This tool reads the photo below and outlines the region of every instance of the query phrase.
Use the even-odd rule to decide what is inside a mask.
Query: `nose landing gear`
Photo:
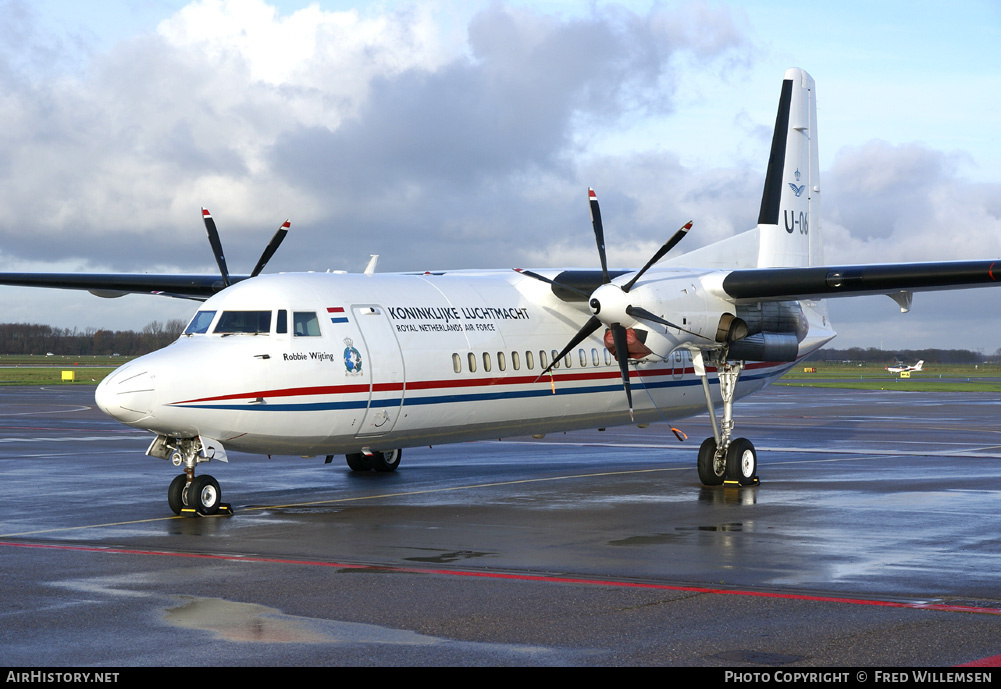
[[[213,441],[208,446],[212,453],[210,457],[202,456],[204,444],[200,438],[181,439],[158,436],[147,451],[148,455],[169,459],[173,465],[179,467],[183,465],[184,473],[177,475],[169,485],[167,493],[168,504],[174,515],[193,516],[208,516],[233,513],[230,504],[221,502],[221,491],[218,481],[210,475],[195,476],[195,468],[198,463],[208,461],[213,458],[225,459],[224,449]]]

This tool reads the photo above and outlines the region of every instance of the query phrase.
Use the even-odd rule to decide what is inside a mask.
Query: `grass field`
[[[810,363],[799,365],[780,379],[775,385],[822,387],[847,389],[907,391],[978,392],[1001,392],[1001,366],[994,364],[969,365],[965,364],[928,364],[923,371],[911,373],[910,378],[902,378],[898,375],[885,370],[889,363],[871,364],[839,364]],[[806,373],[803,368],[814,367],[816,372]]]
[[[115,369],[130,360],[130,357],[95,356],[36,356],[6,355],[0,357],[0,385],[96,385]],[[74,370],[76,380],[72,382],[62,381],[62,371]]]

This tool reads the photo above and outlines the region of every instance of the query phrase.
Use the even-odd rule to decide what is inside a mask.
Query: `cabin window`
[[[498,367],[500,371],[506,371],[506,358],[504,352],[497,352],[497,361]]]
[[[467,356],[469,372],[476,372],[476,357],[474,353],[469,352]]]
[[[587,364],[587,358],[585,350],[582,348],[578,351],[579,357],[579,363],[581,367],[585,367]]]
[[[278,310],[277,314],[276,329],[276,334],[287,334],[287,310]]]
[[[552,362],[553,368],[560,368],[560,362],[558,358],[559,352],[555,349],[551,351],[553,364]]]
[[[209,327],[217,311],[198,311],[193,318],[183,333],[187,335],[207,333]]]
[[[483,365],[485,373],[491,371],[491,358],[489,353],[483,352],[482,356],[483,360]]]
[[[540,350],[539,354],[540,366],[542,369],[546,369],[548,366],[548,360],[546,352],[544,350]]]
[[[604,351],[604,358],[606,367],[612,365],[612,359],[611,352],[606,348],[602,351]]]
[[[599,355],[597,349],[593,348],[591,349],[592,356],[592,362],[595,367],[600,365]]]
[[[294,334],[296,337],[309,336],[320,336],[319,321],[315,312],[293,312],[293,322]]]
[[[512,365],[514,370],[520,370],[520,354],[516,351],[512,351],[511,355],[512,361]]]
[[[224,311],[221,316],[213,332],[217,334],[270,334],[272,311]]]
[[[534,356],[532,351],[526,351],[526,366],[528,370],[534,370]]]
[[[461,363],[461,357],[457,353],[453,353],[452,355],[453,369],[455,373],[460,373],[462,368]]]

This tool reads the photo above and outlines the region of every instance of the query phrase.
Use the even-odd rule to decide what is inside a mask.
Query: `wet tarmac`
[[[166,506],[166,488],[176,469],[142,455],[151,437],[118,424],[93,408],[93,387],[0,388],[0,620],[0,655],[7,666],[278,665],[682,665],[768,667],[958,665],[1001,655],[1001,430],[999,394],[870,392],[775,387],[737,404],[737,433],[753,440],[760,454],[758,488],[702,488],[693,465],[699,442],[710,433],[705,417],[676,423],[691,439],[679,444],[666,424],[406,450],[396,474],[352,474],[341,459],[264,458],[233,453],[229,465],[210,466],[235,517],[174,518]]]

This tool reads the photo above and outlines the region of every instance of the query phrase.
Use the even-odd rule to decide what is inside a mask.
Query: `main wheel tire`
[[[369,459],[360,453],[351,453],[345,455],[347,463],[350,469],[357,472],[368,471],[372,469],[372,465]]]
[[[741,485],[752,485],[756,476],[756,452],[752,443],[744,437],[733,440],[727,450],[726,467],[727,480],[736,481]]]
[[[376,452],[371,459],[372,468],[377,472],[392,472],[397,469],[401,461],[402,453],[401,448],[383,452]]]
[[[182,474],[175,477],[170,484],[168,490],[168,505],[175,515],[180,515],[182,510],[186,505],[185,500],[185,496],[187,484],[187,478],[186,474]]]
[[[221,491],[218,483],[211,475],[201,475],[194,478],[188,488],[187,494],[188,498],[188,506],[195,509],[200,515],[212,515],[218,511],[221,501]]]
[[[717,446],[714,436],[703,441],[699,449],[697,466],[700,480],[704,485],[713,486],[722,484],[725,476],[725,469],[718,472],[715,463],[715,457]]]

